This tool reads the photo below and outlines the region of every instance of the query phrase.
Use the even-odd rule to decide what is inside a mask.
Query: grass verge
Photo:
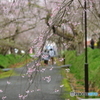
[[[0,75],[0,79],[12,76],[16,76],[18,74],[16,73],[12,70],[9,71],[5,72],[1,72]]]
[[[100,74],[99,70],[100,72],[100,49],[96,49],[96,48],[94,49],[88,48],[88,60],[89,68],[88,66],[89,70],[89,91],[94,92],[98,92],[100,95],[100,80],[99,78]],[[65,54],[66,64],[70,64],[72,65],[70,69],[70,72],[73,74],[77,81],[77,83],[84,87],[84,68],[85,60],[84,53],[80,55],[77,56],[75,51],[66,51]]]
[[[6,72],[1,69],[0,70],[0,79],[3,78],[9,77],[12,76],[18,75],[18,74],[14,72],[13,68],[17,68],[21,67],[25,65],[31,61],[31,58],[27,55],[24,56],[20,55],[15,55],[9,54],[11,55],[5,55],[7,56],[0,55],[0,65],[4,67],[5,68],[12,68],[12,70]]]
[[[63,90],[62,98],[66,99],[65,100],[69,99],[70,100],[77,100],[77,98],[75,96],[73,97],[70,96],[70,92],[72,92],[73,91],[70,85],[69,81],[66,76],[66,72],[65,69],[61,69],[61,74],[63,77],[61,84],[63,84],[64,85]]]
[[[0,66],[6,68],[7,68],[14,64],[25,61],[26,59],[30,59],[30,56],[28,55],[20,55],[16,54],[16,55],[11,54],[7,55],[1,55],[0,53]]]

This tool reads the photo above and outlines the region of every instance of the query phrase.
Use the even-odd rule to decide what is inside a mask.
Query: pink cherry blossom
[[[41,89],[37,89],[37,91],[41,91]]]
[[[12,83],[8,81],[7,82],[8,85]]]
[[[33,90],[31,90],[31,93],[35,91]]]
[[[0,90],[0,93],[4,92],[2,91],[4,90]]]
[[[64,85],[60,85],[60,87],[64,87]]]
[[[19,98],[20,100],[23,96],[24,95],[20,95],[19,93]]]
[[[59,92],[59,90],[57,89],[55,89],[55,93]]]
[[[4,100],[8,97],[4,96],[3,95],[2,100]]]
[[[25,95],[21,98],[23,98],[23,100],[29,95]]]
[[[26,91],[27,95],[30,91],[28,90]]]
[[[51,67],[50,70],[53,70],[53,67]]]

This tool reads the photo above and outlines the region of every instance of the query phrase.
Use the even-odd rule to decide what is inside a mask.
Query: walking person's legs
[[[54,63],[54,57],[51,57],[51,62],[53,66]]]
[[[48,65],[48,60],[44,60],[44,64],[47,65]]]

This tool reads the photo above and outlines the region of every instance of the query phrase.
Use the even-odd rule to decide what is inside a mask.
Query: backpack
[[[52,57],[56,56],[55,55],[55,51],[54,50],[50,50],[49,52],[49,56]]]

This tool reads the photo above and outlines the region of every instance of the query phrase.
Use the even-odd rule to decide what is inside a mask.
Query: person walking
[[[97,43],[97,48],[100,49],[100,36]]]
[[[55,52],[52,48],[49,50],[49,55],[53,66],[54,62]]]
[[[44,64],[47,65],[48,65],[48,62],[50,58],[49,56],[49,52],[46,48],[42,54],[42,59],[44,60]]]
[[[92,49],[94,49],[94,45],[95,43],[93,39],[91,39],[90,44]]]

